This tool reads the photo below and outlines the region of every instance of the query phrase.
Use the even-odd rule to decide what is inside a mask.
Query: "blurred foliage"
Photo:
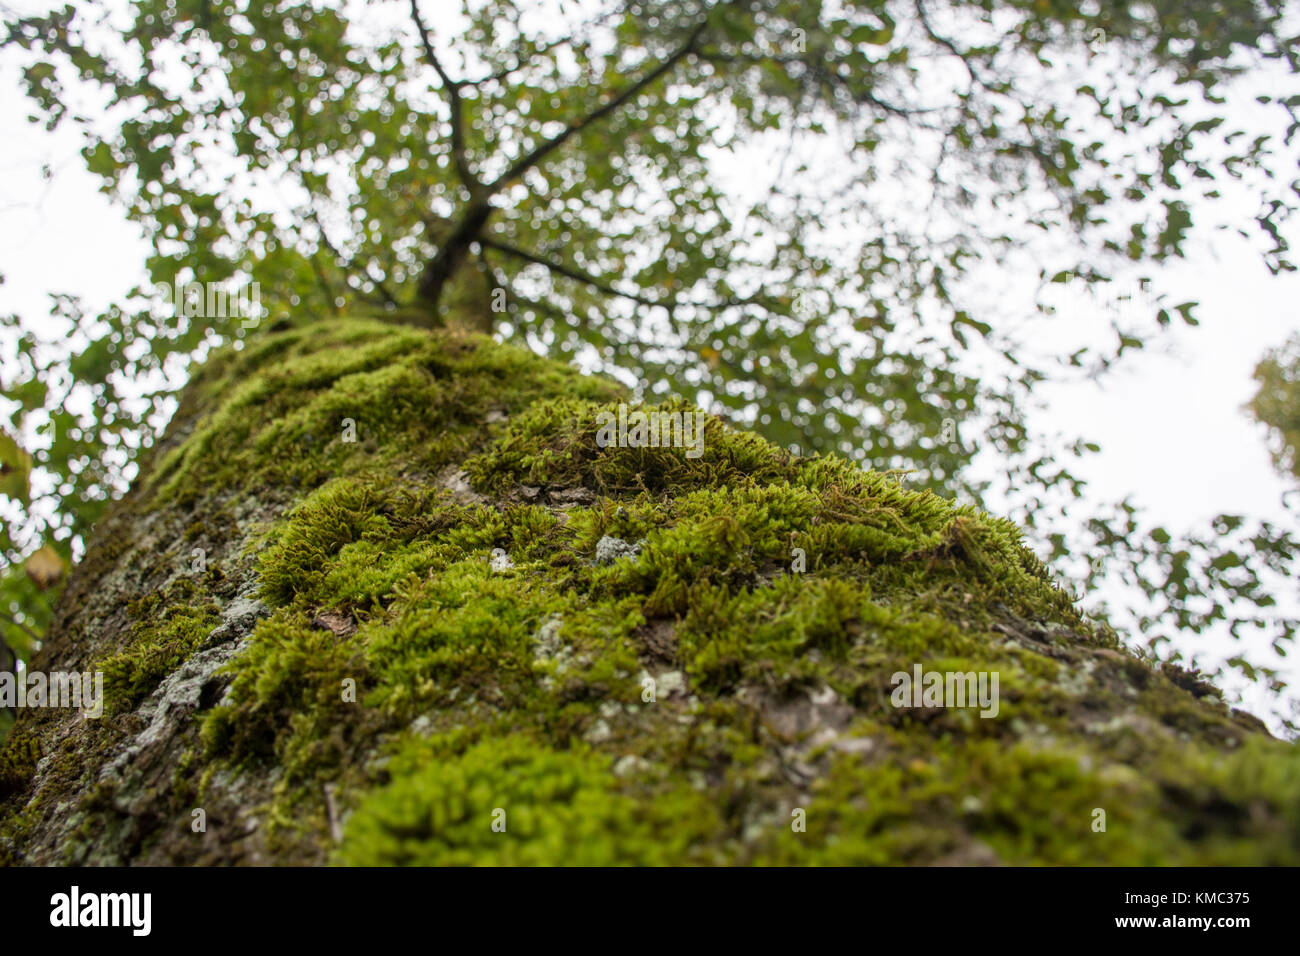
[[[1204,529],[1177,534],[1143,520],[1140,511],[1127,500],[1089,519],[1074,540],[1074,555],[1092,558],[1077,577],[1087,591],[1099,590],[1106,585],[1119,585],[1135,597],[1120,611],[1140,639],[1136,645],[1151,658],[1174,664],[1204,676],[1220,676],[1225,668],[1282,696],[1288,682],[1264,648],[1281,658],[1287,657],[1300,624],[1293,608],[1287,611],[1277,598],[1295,578],[1300,539],[1294,528],[1240,514],[1217,514]],[[1183,639],[1189,634],[1203,634],[1213,629],[1226,633],[1238,642],[1238,649],[1219,660],[1204,657],[1207,650]],[[1300,729],[1300,706],[1282,701],[1271,716],[1291,735]],[[1115,623],[1118,615],[1103,605],[1099,607]]]
[[[1268,353],[1256,366],[1254,377],[1259,384],[1258,392],[1248,406],[1251,413],[1256,420],[1268,427],[1272,446],[1270,450],[1277,469],[1300,479],[1300,335],[1293,335],[1283,346]]]
[[[428,300],[438,263],[476,271],[488,290],[506,290],[496,333],[615,374],[651,398],[671,392],[693,398],[802,453],[834,451],[908,474],[910,484],[981,501],[992,491],[1012,496],[1059,560],[1072,542],[1046,528],[1045,502],[1084,493],[1069,463],[1096,446],[1031,434],[1025,416],[1032,388],[1064,374],[1099,374],[1176,323],[1195,325],[1195,303],[1154,301],[1150,316],[1123,319],[1098,306],[1092,345],[1045,356],[1031,346],[1043,326],[966,296],[967,281],[1030,250],[1043,288],[1071,280],[1103,293],[1121,273],[1181,256],[1200,210],[1232,183],[1258,201],[1252,224],[1274,273],[1296,268],[1282,231],[1300,196],[1286,152],[1298,128],[1296,88],[1258,98],[1285,126],[1280,140],[1248,130],[1228,108],[1225,88],[1236,76],[1267,68],[1292,81],[1297,67],[1294,9],[1276,0],[1225,0],[1215,3],[1030,0],[613,0],[606,2],[471,0],[462,8],[413,1],[266,3],[249,0],[89,0],[39,16],[8,16],[0,49],[20,63],[35,122],[80,130],[85,164],[151,242],[146,285],[98,316],[62,295],[51,306],[67,337],[43,342],[16,315],[0,319],[5,349],[6,482],[17,482],[27,452],[40,479],[6,501],[0,628],[12,646],[44,628],[50,599],[21,568],[29,555],[48,544],[67,562],[165,422],[187,363],[217,343],[257,334],[257,324],[175,308],[166,290],[189,281],[261,288],[270,321],[299,321],[346,310],[437,317],[449,299]],[[1147,559],[1210,600],[1258,602],[1267,591],[1230,585],[1212,538],[1180,553],[1121,522],[1104,543],[1136,568]],[[967,467],[978,450],[1004,463],[996,489],[969,479]],[[1176,626],[1197,630],[1216,618],[1171,611]],[[739,169],[751,196],[723,181]],[[1287,571],[1280,551],[1263,562]]]

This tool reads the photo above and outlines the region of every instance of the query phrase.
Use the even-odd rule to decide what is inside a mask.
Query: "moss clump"
[[[193,596],[198,588],[191,579],[181,578],[164,594],[151,594],[137,601],[130,609],[134,620],[126,647],[97,661],[94,668],[104,674],[105,711],[109,713],[124,713],[132,710],[154,691],[160,682],[197,650],[220,621],[220,608],[216,603],[194,600]]]
[[[283,610],[259,625],[257,640],[244,657],[231,691],[242,707],[217,706],[209,713],[201,735],[208,751],[229,752],[246,759],[265,758],[277,753],[290,756],[285,765],[291,776],[330,762],[330,738],[333,730],[351,726],[354,709],[346,703],[350,687],[367,685],[367,667],[355,648],[339,640],[328,629],[315,625],[306,615]]]
[[[797,459],[753,434],[732,430],[715,417],[705,416],[701,455],[693,458],[683,447],[601,447],[597,440],[602,413],[617,417],[619,406],[569,398],[537,403],[507,427],[498,441],[487,452],[468,461],[465,467],[476,487],[489,492],[506,492],[516,485],[588,488],[606,495],[634,494],[640,492],[674,494],[703,487],[717,487],[748,480],[763,481],[792,477]],[[665,415],[695,415],[695,410],[677,403],[667,403],[638,410]]]
[[[349,547],[361,547],[366,539],[391,535],[392,530],[385,513],[391,509],[386,487],[371,481],[335,481],[320,489],[291,511],[283,528],[278,530],[262,562],[262,590],[265,595],[281,604],[289,603],[298,593],[317,600],[323,596],[326,569]],[[363,561],[355,569],[360,571],[373,566],[369,561]]]
[[[19,791],[26,786],[41,755],[39,741],[27,734],[20,733],[9,735],[0,745],[0,800]]]
[[[1294,748],[1268,738],[1185,675],[1164,674],[1125,652],[1108,628],[1084,619],[1010,524],[835,458],[800,459],[710,417],[698,458],[677,447],[600,447],[598,416],[620,397],[615,387],[486,339],[335,321],[273,337],[212,361],[185,398],[200,422],[146,480],[136,508],[181,512],[178,534],[246,499],[275,503],[275,519],[243,542],[272,615],[257,623],[223,702],[199,712],[203,738],[189,765],[205,800],[228,778],[273,780],[266,814],[280,860],[357,863],[1142,863],[1295,862],[1300,859],[1300,761]],[[201,588],[137,607],[141,622],[114,685],[129,704],[186,654],[209,618]],[[986,719],[970,708],[895,708],[890,699],[893,675],[914,668],[999,675],[998,715]],[[340,420],[355,422],[358,442],[342,441]],[[505,832],[492,830],[496,808],[506,811]],[[332,832],[350,811],[341,842]]]
[[[156,506],[175,501],[188,502],[226,489],[284,485],[310,489],[335,476],[367,470],[433,470],[462,457],[480,440],[483,421],[491,412],[505,416],[518,414],[539,398],[564,393],[594,400],[614,398],[619,390],[611,383],[585,377],[523,351],[451,332],[433,335],[371,321],[345,319],[270,336],[240,353],[229,352],[208,363],[191,385],[190,399],[208,411],[196,433],[160,460],[147,482],[148,497]]]
[[[624,785],[611,771],[609,759],[584,747],[559,752],[520,735],[509,735],[456,752],[444,739],[409,746],[392,766],[393,781],[364,799],[350,824],[350,839],[339,855],[340,862],[353,865],[656,865],[712,862],[722,857],[710,846],[726,835],[716,810],[701,793],[683,785],[658,787],[652,800]]]
[[[1247,861],[1269,864],[1294,860],[1294,814],[1275,803],[1267,821],[1249,819],[1244,793],[1285,792],[1295,784],[1300,765],[1253,741],[1238,753],[1212,760],[1195,746],[1174,756],[1153,775],[1107,759],[1091,747],[1074,748],[1064,741],[1026,740],[1012,743],[950,735],[922,741],[914,734],[863,727],[859,739],[877,744],[866,756],[835,753],[826,776],[815,783],[806,807],[809,840],[770,832],[755,850],[764,862],[783,864],[870,865],[935,862],[1076,865],[1239,865]],[[1183,774],[1195,776],[1206,789],[1199,801],[1180,796],[1169,780]],[[1223,801],[1218,812],[1206,814],[1206,799]],[[1261,772],[1276,778],[1262,787]],[[1104,822],[1104,831],[1080,824]]]

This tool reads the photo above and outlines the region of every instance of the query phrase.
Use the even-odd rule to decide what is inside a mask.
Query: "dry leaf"
[[[317,628],[330,631],[336,638],[344,638],[352,636],[357,630],[357,623],[349,616],[344,616],[330,610],[323,610],[318,612],[313,616],[312,623]]]
[[[46,545],[27,558],[24,566],[27,576],[42,590],[46,590],[59,582],[63,577],[65,570],[63,561],[55,549],[51,545]]]

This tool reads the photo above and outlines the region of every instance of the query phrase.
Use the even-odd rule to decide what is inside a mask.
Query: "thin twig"
[[[25,632],[31,639],[38,642],[42,640],[41,636],[33,631],[28,627],[5,612],[0,612],[0,617],[7,621],[14,626]]]
[[[472,190],[479,184],[469,169],[464,136],[464,107],[460,92],[461,82],[453,80],[444,68],[436,54],[428,31],[419,12],[417,0],[410,0],[411,13],[419,34],[425,57],[438,75],[446,92],[451,115],[453,164],[463,185]]]
[[[590,286],[606,294],[627,299],[649,307],[659,307],[671,310],[673,303],[667,303],[617,289],[607,282],[569,266],[546,259],[538,255],[490,238],[480,237],[477,241],[483,246],[546,268],[550,271]]]
[[[636,82],[581,119],[572,121],[557,135],[540,144],[513,164],[488,186],[491,192],[496,192],[504,185],[517,179],[566,142],[574,135],[618,109],[671,70],[692,51],[708,24],[706,19],[696,25],[685,42],[667,58]]]

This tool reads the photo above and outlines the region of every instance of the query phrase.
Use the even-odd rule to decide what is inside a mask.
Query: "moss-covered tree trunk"
[[[486,338],[333,320],[267,334],[213,358],[188,388],[167,436],[146,460],[134,488],[98,527],[32,671],[102,671],[107,701],[99,720],[65,709],[24,709],[0,752],[0,860],[12,863],[458,863],[462,862],[1241,863],[1300,862],[1300,763],[1294,750],[1186,674],[1155,671],[1079,615],[1008,524],[834,459],[800,459],[709,418],[701,448],[645,446],[598,441],[620,389]],[[926,697],[929,673],[998,680],[993,702]],[[917,699],[899,680],[921,670]]]

